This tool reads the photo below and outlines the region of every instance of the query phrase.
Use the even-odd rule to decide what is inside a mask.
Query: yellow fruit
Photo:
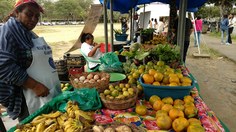
[[[178,84],[174,82],[172,82],[168,85],[171,86],[178,86]]]
[[[159,96],[155,95],[152,95],[149,99],[150,104],[153,105],[155,101],[160,100],[161,100]]]
[[[154,77],[148,74],[144,74],[143,77],[144,83],[147,83],[152,84],[154,81]]]
[[[188,95],[184,97],[184,102],[186,103],[190,102],[194,103],[194,98],[192,96]]]
[[[182,73],[176,73],[179,79],[182,79],[184,77]]]
[[[153,82],[152,85],[156,86],[160,86],[160,83],[158,82]]]
[[[162,99],[162,102],[166,104],[170,104],[173,105],[173,99],[170,97],[166,97]]]
[[[139,69],[138,72],[140,74],[144,73],[144,69]]]
[[[184,83],[190,83],[191,85],[192,81],[191,79],[187,77],[183,77],[182,79],[181,77],[181,82]]]
[[[132,74],[132,77],[136,79],[140,78],[139,77],[139,73],[137,72],[136,72]]]
[[[183,105],[184,103],[184,101],[180,99],[176,99],[175,101],[174,99],[174,105],[180,104]]]
[[[177,74],[171,73],[170,72],[169,77],[178,77]]]
[[[137,105],[135,109],[135,112],[140,115],[142,116],[146,114],[147,112],[146,106],[142,105]]]
[[[184,114],[185,112],[186,117],[190,118],[196,116],[197,114],[197,108],[194,106],[189,106],[184,109]]]
[[[149,75],[152,75],[153,76],[157,73],[156,70],[152,69],[149,70]]]
[[[176,76],[170,76],[169,78],[169,82],[172,83],[177,83],[178,84],[180,82],[178,77]]]
[[[184,117],[184,112],[176,108],[174,108],[170,110],[169,112],[169,116],[172,120],[176,120],[175,119],[180,117]]]
[[[184,105],[180,104],[177,104],[173,106],[173,107],[178,109],[182,111],[184,111],[184,107],[185,109]]]
[[[185,130],[185,128],[186,130],[189,124],[188,120],[187,119],[183,117],[180,117],[176,119],[172,122],[172,127],[176,132],[180,132]]]
[[[160,82],[161,82],[164,76],[162,73],[156,72],[158,73],[154,74],[154,80]]]
[[[156,100],[158,101],[155,101],[153,105],[153,109],[157,111],[161,109],[164,104],[161,100]]]
[[[158,127],[162,130],[169,130],[171,128],[172,122],[171,118],[168,116],[165,115],[158,117],[156,122]]]
[[[174,107],[170,104],[164,104],[161,109],[162,110],[167,111],[169,114],[169,111]]]
[[[167,111],[163,110],[158,110],[156,113],[156,118],[157,118],[164,115],[168,116],[168,115]]]
[[[201,125],[201,121],[195,118],[189,118],[188,121],[190,125],[195,124]]]
[[[163,80],[161,81],[165,84],[169,84],[169,77],[168,76],[164,76]]]
[[[164,61],[158,61],[156,65],[159,66],[164,66],[165,65]]]
[[[192,124],[187,127],[187,132],[205,132],[205,129],[200,125]]]
[[[130,88],[130,84],[125,84],[126,89],[127,88]]]
[[[185,108],[191,106],[195,106],[194,103],[190,102],[188,102],[184,104],[184,106]]]

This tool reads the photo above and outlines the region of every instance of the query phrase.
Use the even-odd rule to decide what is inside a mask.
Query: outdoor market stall
[[[162,130],[167,131],[185,131],[190,132],[195,131],[199,132],[204,131],[210,132],[221,131],[229,131],[228,129],[207,106],[202,99],[199,94],[200,89],[194,77],[181,61],[180,56],[181,53],[177,46],[174,46],[167,43],[163,36],[155,36],[141,44],[135,43],[130,46],[129,50],[124,50],[119,54],[126,57],[126,63],[121,63],[117,55],[111,51],[100,58],[101,63],[100,72],[85,72],[81,71],[75,72],[70,72],[69,78],[70,82],[61,84],[63,93],[52,100],[14,127],[8,131],[12,132],[15,131],[52,131],[60,132],[64,131],[69,132],[77,131],[106,132],[111,132],[115,131],[120,132],[136,132]],[[86,62],[82,59],[71,60],[69,55],[64,57],[69,61],[61,63],[69,63],[69,66],[82,65]]]

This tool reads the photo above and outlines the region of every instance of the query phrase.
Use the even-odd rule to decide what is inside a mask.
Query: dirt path
[[[211,58],[194,58],[192,57],[192,53],[196,52],[197,48],[190,46],[189,48],[188,57],[186,63],[186,64],[190,71],[194,76],[197,80],[200,86],[201,91],[201,95],[205,102],[228,127],[230,131],[235,132],[236,130],[235,121],[234,121],[236,114],[235,110],[236,108],[236,81],[235,83],[236,77],[236,64],[228,59],[223,57],[222,58],[220,54],[213,53],[215,52],[210,52]]]

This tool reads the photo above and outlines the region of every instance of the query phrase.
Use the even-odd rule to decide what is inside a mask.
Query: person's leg
[[[198,41],[200,47],[201,42],[201,40],[200,42],[201,32],[197,32],[198,34]]]
[[[221,44],[224,44],[224,30],[221,29]]]
[[[195,31],[194,34],[194,47],[197,47],[197,36]]]
[[[2,120],[0,116],[0,132],[6,132],[6,129]]]
[[[189,46],[190,41],[185,41],[184,43],[184,47],[183,60],[185,64],[187,53]]]
[[[228,31],[228,43],[230,43],[231,45],[232,41],[231,38],[231,34],[233,30],[233,27],[230,27]]]
[[[226,40],[225,42],[228,46],[229,43],[228,42],[229,34],[228,29],[225,30],[226,34]]]

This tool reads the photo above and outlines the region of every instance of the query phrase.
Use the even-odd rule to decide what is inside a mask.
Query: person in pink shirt
[[[202,20],[200,16],[199,15],[195,21],[195,24],[196,30],[194,34],[194,39],[195,37],[194,41],[195,40],[194,42],[194,46],[197,47],[197,42],[200,46],[200,39],[202,31]]]

